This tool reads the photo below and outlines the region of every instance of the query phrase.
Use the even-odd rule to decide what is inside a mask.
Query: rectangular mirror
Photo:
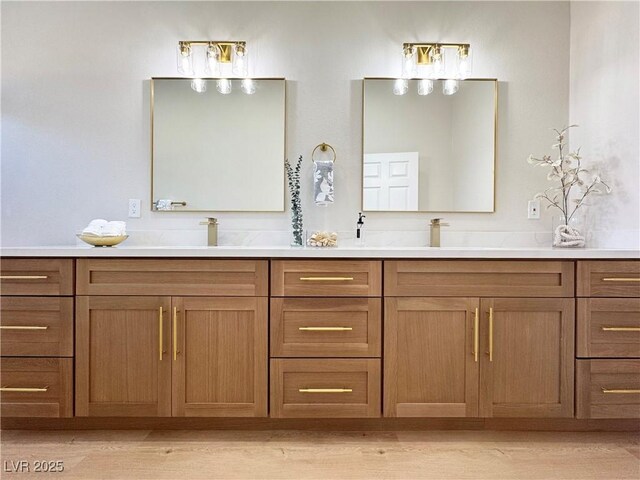
[[[191,78],[153,78],[151,82],[152,138],[152,204],[160,210],[165,210],[167,203],[173,203],[173,209],[180,211],[244,211],[263,212],[284,210],[285,109],[285,79],[254,79],[252,84],[242,80],[224,80],[222,85],[218,79],[203,79],[205,91],[200,93],[193,89]],[[219,92],[230,86],[230,93],[223,94]]]
[[[458,91],[452,94],[443,94],[444,80],[432,80],[433,84],[419,80],[364,79],[363,122],[363,211],[470,212],[494,212],[494,181],[497,104],[497,80],[458,80]]]

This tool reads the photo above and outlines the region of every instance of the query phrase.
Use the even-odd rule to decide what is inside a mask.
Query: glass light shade
[[[192,48],[178,45],[177,50],[177,69],[180,74],[189,76],[194,74],[194,68]]]
[[[469,48],[459,48],[457,54],[457,71],[459,79],[465,79],[469,77],[472,73],[473,61],[472,50],[469,46]]]
[[[402,77],[406,79],[412,78],[415,76],[416,70],[415,54],[411,51],[403,51],[402,56]]]
[[[418,95],[424,96],[425,95],[432,93],[434,88],[434,84],[433,80],[429,79],[421,79],[418,83]]]
[[[446,69],[445,60],[445,56],[442,48],[438,47],[434,47],[431,52],[432,68],[433,74],[433,78],[440,78]]]
[[[415,77],[416,78],[426,79],[430,79],[434,78],[433,68],[433,64],[428,64],[424,65],[417,65],[417,71]]]
[[[459,84],[458,80],[454,79],[448,79],[443,81],[443,90],[442,90],[444,95],[451,95],[455,94],[458,90],[459,88]]]
[[[252,79],[246,78],[242,80],[241,86],[241,90],[246,94],[250,95],[255,93],[256,91],[256,87],[255,83]]]
[[[194,78],[191,83],[191,87],[194,91],[198,93],[202,93],[206,92],[207,88],[207,81],[201,78]]]
[[[232,91],[232,85],[231,80],[227,79],[220,79],[216,81],[216,88],[219,93],[226,95],[226,94],[230,94]]]
[[[409,83],[407,79],[396,79],[394,84],[393,93],[395,95],[403,95],[407,93],[409,87]]]
[[[207,47],[205,69],[207,74],[211,76],[219,76],[220,74],[219,51],[216,45]]]
[[[233,74],[242,77],[246,77],[248,74],[248,53],[245,47],[235,45],[232,63],[232,70]]]

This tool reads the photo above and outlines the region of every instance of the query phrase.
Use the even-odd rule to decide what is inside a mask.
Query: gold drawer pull
[[[474,361],[478,363],[479,357],[478,359],[479,351],[479,309],[475,307],[474,326],[474,345],[473,349]]]
[[[607,394],[640,394],[640,389],[612,389],[602,388],[602,393]]]
[[[347,388],[304,388],[299,390],[300,393],[351,393],[353,389]]]
[[[613,326],[607,327],[603,326],[602,328],[601,326],[602,331],[611,331],[632,332],[640,332],[640,327],[625,327],[621,326],[619,327]]]
[[[25,326],[7,325],[3,325],[5,326],[0,326],[0,329],[5,330],[46,330],[50,327],[46,326]]]
[[[315,327],[309,326],[311,327],[299,327],[298,330],[303,331],[351,331],[354,329],[351,327]]]
[[[300,281],[352,281],[355,279],[352,277],[300,277]]]
[[[47,392],[49,388],[48,386],[42,387],[41,388],[35,387],[11,387],[3,386],[5,387],[0,387],[0,392]]]
[[[49,277],[46,275],[0,275],[0,279],[5,280],[31,280],[46,279]]]
[[[602,278],[602,281],[607,282],[640,282],[640,277],[609,277],[605,278]]]

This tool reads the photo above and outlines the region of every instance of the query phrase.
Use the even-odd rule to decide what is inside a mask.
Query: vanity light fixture
[[[177,69],[180,74],[188,76],[195,76],[196,65],[204,64],[204,69],[207,76],[223,77],[216,82],[216,89],[223,94],[231,93],[232,86],[229,77],[236,77],[243,78],[248,76],[248,53],[245,41],[217,41],[204,40],[200,41],[179,41],[177,49]],[[197,77],[192,83],[192,88],[199,93],[206,91],[206,80]],[[198,52],[203,52],[203,62],[195,62],[196,47]],[[250,94],[255,92],[255,86],[245,88],[243,83],[243,92]]]
[[[402,77],[394,83],[394,95],[404,95],[408,90],[408,79],[419,79],[418,88],[418,95],[429,95],[433,90],[433,79],[443,79],[443,94],[452,95],[458,91],[458,80],[468,78],[472,70],[472,52],[470,44],[462,43],[404,43],[402,51]]]

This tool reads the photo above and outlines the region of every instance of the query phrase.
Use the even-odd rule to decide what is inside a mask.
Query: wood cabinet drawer
[[[382,262],[378,261],[344,260],[315,260],[311,261],[299,260],[274,260],[272,264],[271,282],[272,296],[317,296],[326,297],[333,296],[337,297],[352,296],[381,296],[382,273]]]
[[[481,296],[504,297],[510,296],[529,297],[572,297],[574,293],[574,262],[552,261],[509,261],[425,260],[423,261],[385,261],[385,296]]]
[[[579,298],[578,303],[577,348],[577,357],[640,357],[640,298]]]
[[[381,350],[381,298],[272,298],[271,303],[271,356],[279,357],[379,357]]]
[[[337,418],[379,417],[381,410],[381,394],[380,359],[271,359],[271,416],[278,418],[308,417]]]
[[[3,297],[0,303],[0,319],[1,349],[2,355],[9,356],[73,356],[73,299],[65,297]]]
[[[2,417],[71,417],[73,413],[72,395],[73,387],[72,379],[73,359],[69,358],[2,358],[0,368],[2,380],[0,391],[1,398],[0,409]]]
[[[577,296],[582,297],[640,297],[640,261],[627,260],[629,261],[579,261],[577,269]]]
[[[268,260],[225,260],[123,259],[79,259],[77,263],[77,295],[151,295],[268,296]]]
[[[640,418],[640,360],[585,360],[576,360],[577,398],[577,418]]]
[[[51,295],[73,295],[73,260],[69,259],[18,259],[10,258],[1,260],[0,269],[1,295],[36,295],[40,296]]]

